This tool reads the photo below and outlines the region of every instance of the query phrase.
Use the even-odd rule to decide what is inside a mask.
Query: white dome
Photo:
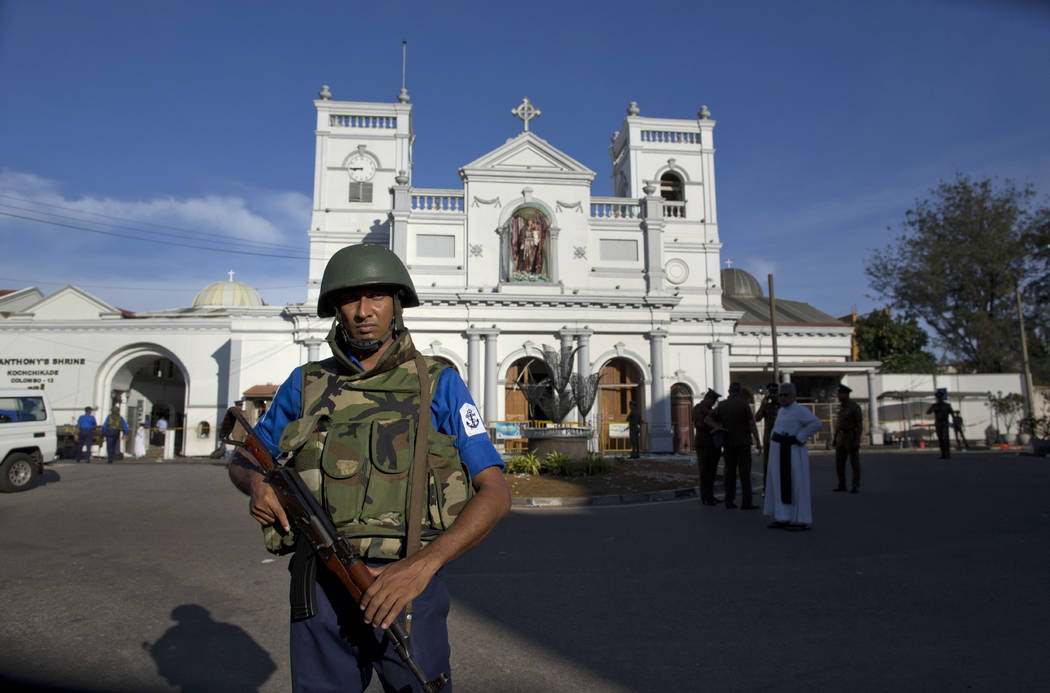
[[[243,283],[231,280],[213,282],[203,288],[196,296],[193,302],[192,307],[239,306],[261,306],[265,304],[256,290]]]

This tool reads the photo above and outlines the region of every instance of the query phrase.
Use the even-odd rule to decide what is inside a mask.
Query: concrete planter
[[[541,459],[551,452],[557,452],[573,459],[585,458],[588,453],[588,443],[593,434],[593,429],[589,426],[561,426],[557,427],[528,427],[522,430],[522,434],[528,441],[528,450]]]

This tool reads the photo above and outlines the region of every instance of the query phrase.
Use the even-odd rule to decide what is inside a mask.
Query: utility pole
[[[771,329],[773,360],[774,380],[779,386],[780,380],[777,341],[777,334],[775,312],[775,305],[774,282],[773,276],[770,272],[768,275],[769,301],[769,312]]]
[[[1025,377],[1025,412],[1026,418],[1033,416],[1033,382],[1030,367],[1026,335],[1022,305],[1021,292],[1019,284],[1016,287],[1017,310],[1019,321],[1024,373]]]

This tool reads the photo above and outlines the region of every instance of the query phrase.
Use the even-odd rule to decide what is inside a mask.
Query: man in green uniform
[[[772,432],[779,409],[778,390],[778,383],[772,382],[767,385],[767,393],[754,416],[756,421],[764,421],[762,440],[763,480],[765,481],[767,475],[770,441]]]
[[[440,361],[419,355],[402,320],[402,309],[420,305],[411,279],[400,259],[384,247],[363,244],[344,247],[332,256],[322,277],[317,316],[335,318],[328,337],[333,357],[294,369],[254,430],[273,455],[285,453],[340,532],[360,551],[375,579],[358,604],[319,562],[306,541],[296,541],[274,491],[242,451],[231,460],[229,472],[235,486],[250,496],[249,513],[263,525],[267,548],[276,553],[296,551],[292,561],[291,687],[294,693],[362,692],[377,672],[385,690],[416,691],[419,684],[395,654],[383,631],[399,619],[411,636],[411,652],[428,679],[449,671],[450,652],[446,621],[450,601],[439,570],[478,544],[509,509],[510,499],[499,456],[493,448],[480,415],[458,373]]]
[[[833,490],[839,492],[846,491],[846,483],[845,462],[849,459],[852,472],[852,482],[851,493],[858,493],[861,476],[859,455],[863,425],[863,414],[859,405],[850,398],[851,388],[840,384],[837,393],[840,406],[837,411],[835,433],[836,467],[839,485]]]
[[[712,417],[715,405],[721,394],[709,389],[701,401],[694,407],[693,414],[694,438],[699,468],[700,494],[703,505],[714,506],[717,502],[714,496],[714,483],[718,464],[721,453],[721,447],[715,444],[713,433],[718,424]]]
[[[935,421],[935,430],[941,454],[940,459],[950,459],[949,423],[953,410],[951,406],[946,400],[947,390],[943,388],[938,388],[935,393],[936,401],[927,410],[927,414],[933,414]]]
[[[632,400],[629,403],[629,411],[627,419],[631,449],[630,459],[638,459],[640,456],[640,443],[642,419],[642,415],[638,408],[636,401]]]
[[[750,396],[745,396],[741,383],[735,382],[729,386],[729,396],[714,409],[713,417],[726,432],[723,444],[725,503],[726,509],[735,509],[736,481],[739,473],[742,501],[741,508],[747,510],[759,508],[752,501],[751,464],[751,444],[760,445],[760,439],[752,410],[749,402]]]
[[[965,436],[963,419],[958,411],[953,410],[951,414],[951,423],[957,445],[959,450],[968,450],[968,445]]]

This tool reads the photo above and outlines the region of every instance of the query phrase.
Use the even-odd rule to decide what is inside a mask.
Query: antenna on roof
[[[407,46],[407,40],[403,40],[402,44],[402,83],[400,92],[398,96],[398,101],[402,103],[407,103],[410,98],[405,85],[406,62]]]

